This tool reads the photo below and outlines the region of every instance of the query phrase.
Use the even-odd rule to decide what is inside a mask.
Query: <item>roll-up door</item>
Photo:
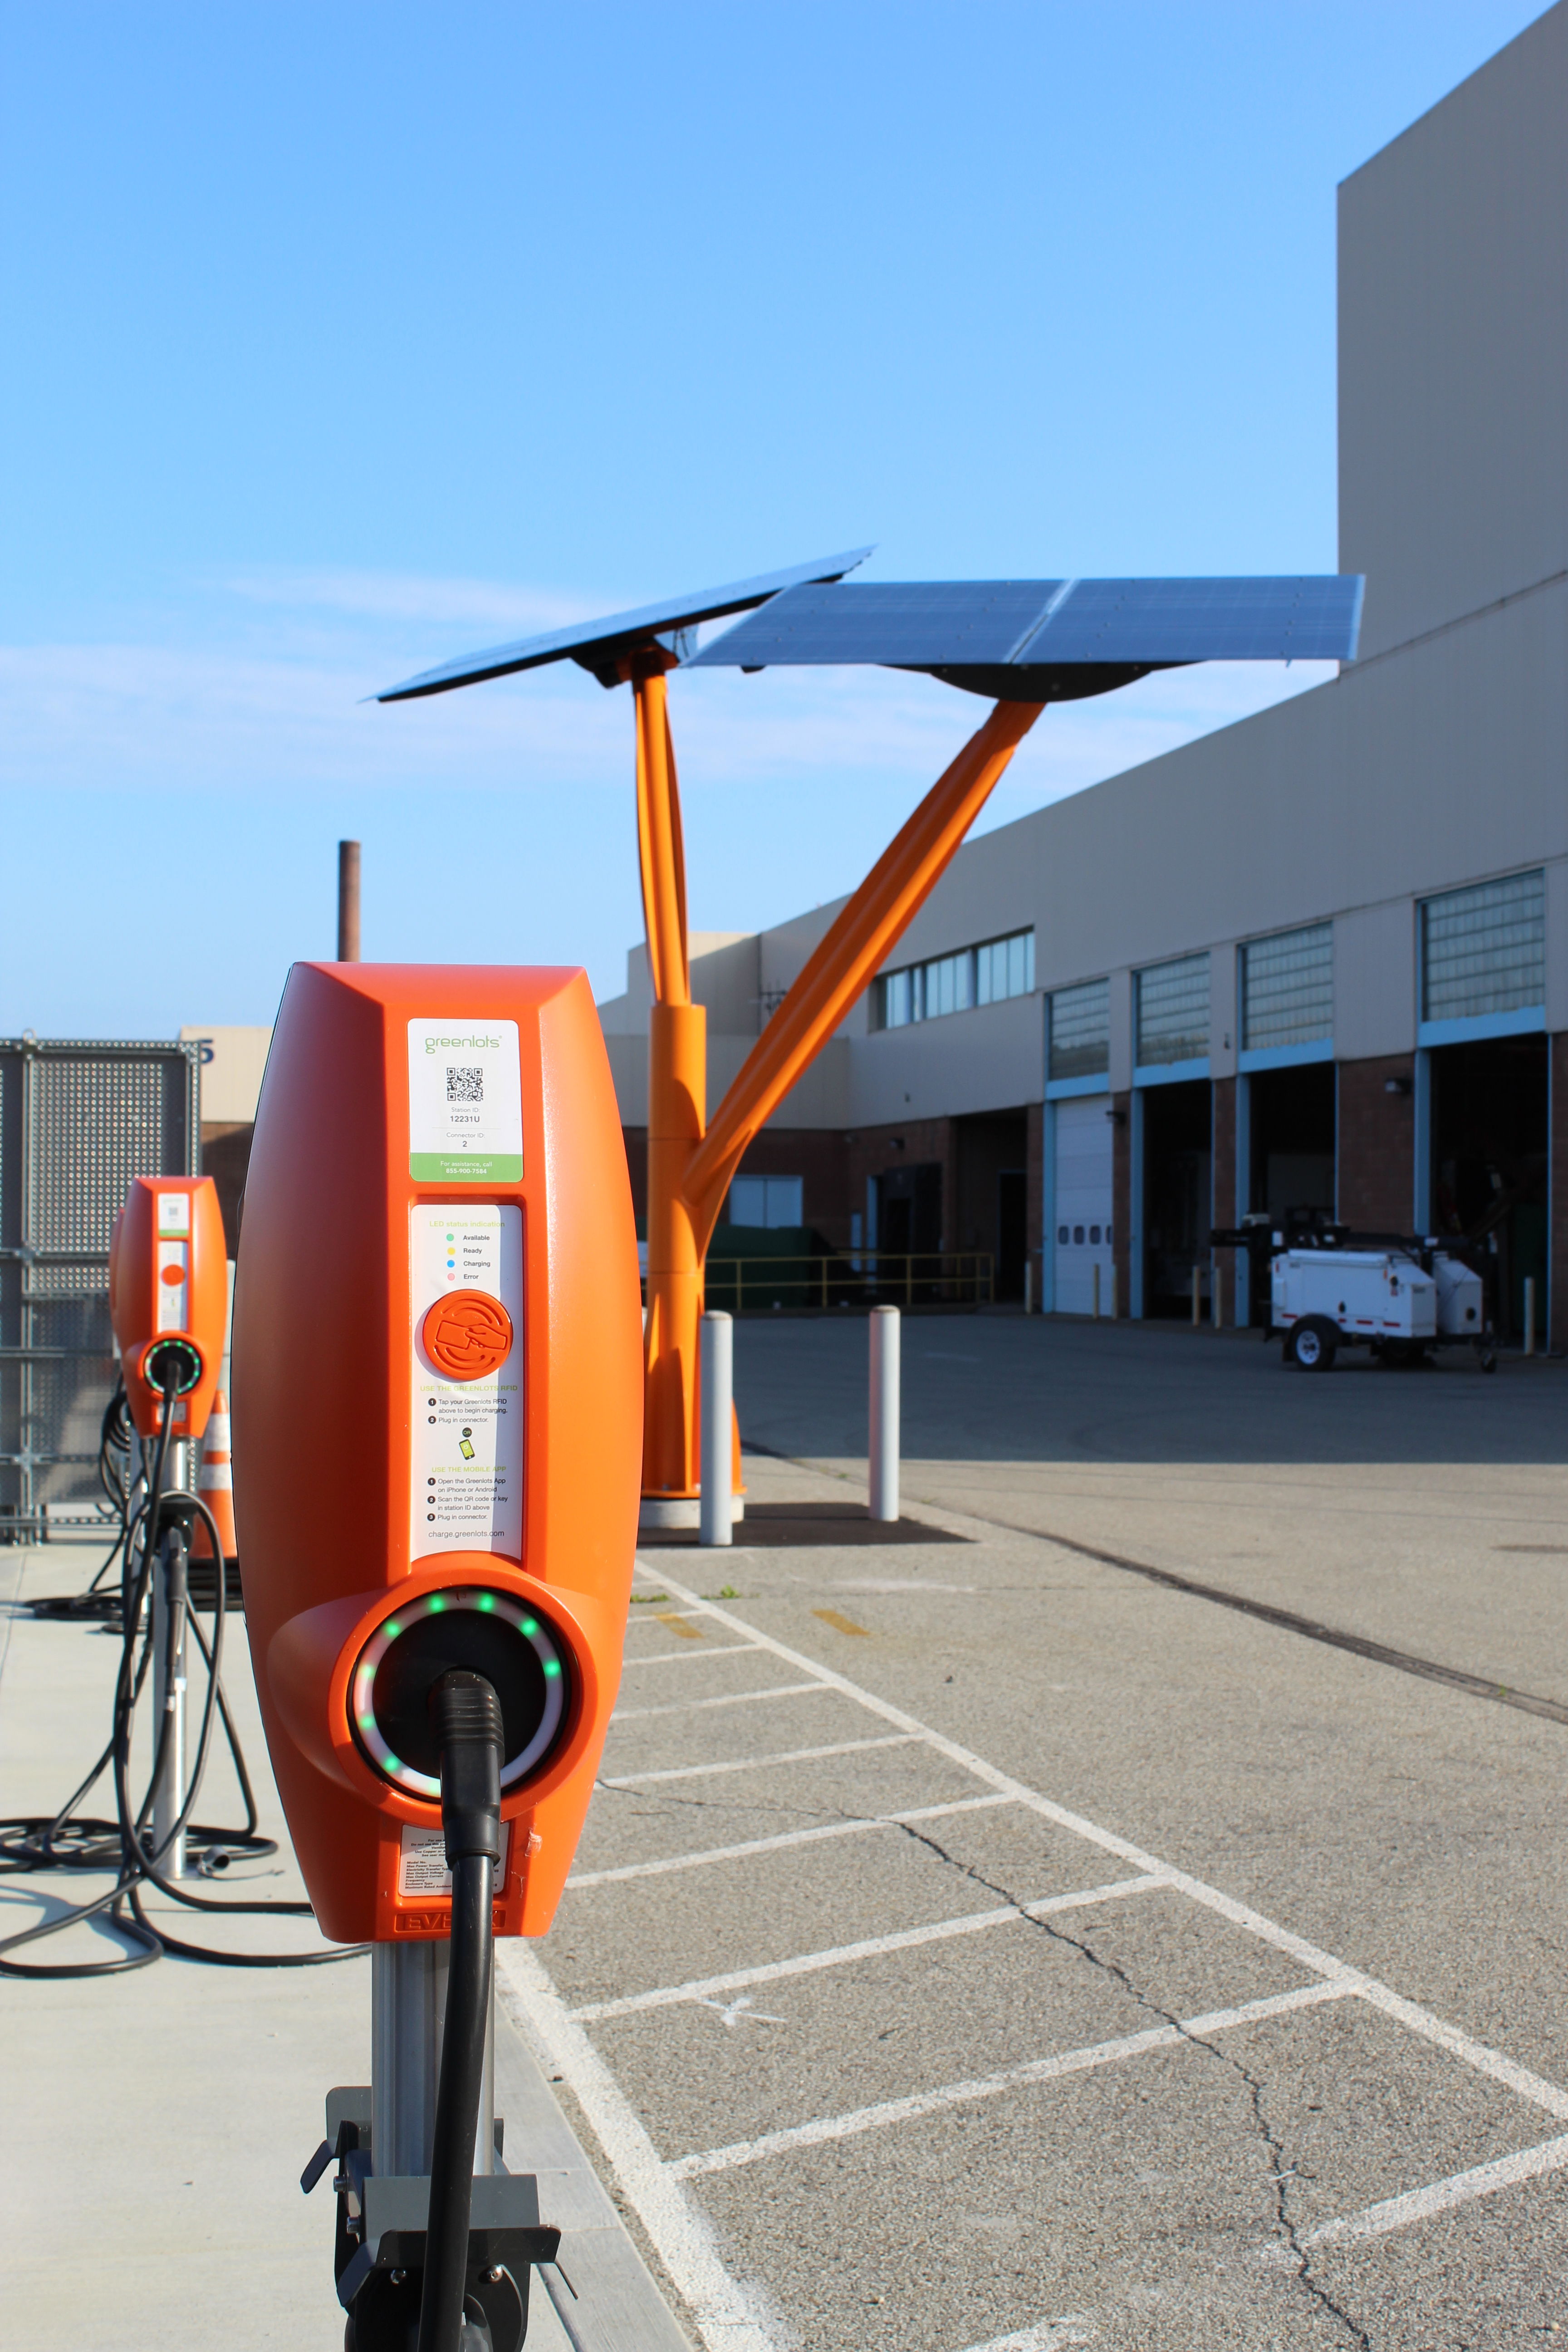
[[[1109,1094],[1063,1099],[1054,1105],[1055,1144],[1054,1233],[1056,1311],[1088,1315],[1094,1310],[1094,1266],[1099,1265],[1100,1313],[1110,1314],[1112,1258],[1112,1170],[1113,1131]]]

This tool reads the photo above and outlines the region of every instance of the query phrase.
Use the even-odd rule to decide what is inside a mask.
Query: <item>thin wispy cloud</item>
[[[624,783],[633,759],[628,697],[604,691],[570,665],[402,706],[378,707],[366,697],[445,652],[425,631],[530,632],[583,616],[584,601],[548,588],[346,570],[237,574],[227,606],[206,600],[188,638],[172,640],[165,619],[157,641],[1,646],[0,783],[25,789],[295,789],[422,785],[481,789]],[[769,672],[755,679],[711,670],[672,681],[671,704],[682,782],[691,793],[763,783],[795,792],[905,779],[912,793],[934,778],[984,715],[983,701],[925,679],[877,669]],[[1333,666],[1226,664],[1161,673],[1113,695],[1053,708],[1019,751],[987,814],[993,824],[1084,788],[1331,677]]]
[[[365,620],[390,619],[524,633],[543,632],[590,617],[605,607],[597,601],[560,592],[479,580],[445,578],[364,570],[265,568],[238,573],[222,583],[229,593],[256,604],[277,607],[327,611]]]

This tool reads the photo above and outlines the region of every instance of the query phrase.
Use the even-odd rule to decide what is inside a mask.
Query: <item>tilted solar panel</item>
[[[745,611],[798,584],[838,580],[873,551],[867,547],[810,563],[694,593],[463,656],[410,678],[374,698],[381,703],[416,698],[566,658],[574,659],[609,686],[621,682],[620,662],[633,651],[700,622]]]
[[[687,667],[871,664],[925,671],[960,687],[1005,699],[1052,701],[1103,692],[1157,668],[1206,660],[1352,659],[1355,652],[1363,583],[1355,574],[1262,578],[805,584],[783,593],[685,662]]]

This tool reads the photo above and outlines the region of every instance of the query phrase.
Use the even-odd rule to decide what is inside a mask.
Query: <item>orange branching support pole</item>
[[[814,950],[724,1097],[702,1144],[689,1160],[683,1183],[699,1252],[705,1252],[731,1177],[751,1141],[830,1037],[932,890],[1043,705],[1000,702],[920,805]]]
[[[650,1040],[644,1496],[687,1499],[698,1494],[697,1343],[703,1287],[702,1262],[731,1177],[749,1143],[820,1051],[932,890],[1043,705],[999,703],[927,796],[808,959],[705,1131],[705,1009],[690,1003],[680,817],[663,668],[648,662],[632,675],[637,705],[638,830],[647,935],[654,996]]]
[[[693,1232],[684,1184],[689,1160],[705,1132],[706,1012],[690,1002],[682,832],[663,667],[641,663],[632,679],[637,718],[638,839],[647,940],[654,999],[650,1026],[647,1200],[647,1311],[645,1339],[645,1420],[643,1486],[644,1496],[685,1497],[696,1494],[699,1440],[696,1417],[698,1325],[701,1306],[702,1253]]]

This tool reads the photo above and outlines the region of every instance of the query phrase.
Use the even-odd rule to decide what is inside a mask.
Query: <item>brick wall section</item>
[[[639,1234],[646,1235],[647,1206],[647,1129],[640,1128],[623,1128],[623,1139],[626,1148],[635,1216]]]
[[[1550,1211],[1551,1290],[1548,1317],[1547,1346],[1553,1354],[1568,1353],[1568,1033],[1557,1033],[1551,1036]]]
[[[1131,1091],[1111,1095],[1113,1149],[1112,1203],[1115,1237],[1113,1248],[1118,1317],[1129,1315],[1131,1260]]]
[[[232,1259],[237,1255],[241,1221],[241,1208],[254,1133],[252,1123],[206,1122],[201,1129],[201,1165],[203,1172],[212,1177],[217,1193],[224,1224],[227,1255]]]
[[[1414,1060],[1412,1055],[1340,1063],[1338,1076],[1339,1218],[1352,1228],[1408,1233],[1414,1216]],[[1389,1093],[1389,1079],[1403,1079],[1408,1091]]]
[[[1032,1297],[1037,1309],[1042,1296],[1043,1258],[1042,1239],[1045,1187],[1044,1150],[1045,1105],[1034,1104],[1027,1106],[1026,1185],[1026,1259],[1032,1269]]]
[[[741,1161],[738,1173],[793,1175],[803,1179],[803,1213],[806,1224],[816,1227],[836,1248],[848,1244],[848,1213],[851,1206],[864,1206],[864,1185],[857,1201],[850,1198],[847,1175],[848,1150],[844,1135],[833,1130],[768,1129],[754,1139]],[[647,1208],[647,1134],[645,1128],[623,1128],[636,1217],[640,1230],[646,1234]]]
[[[949,1118],[926,1120],[912,1119],[884,1127],[852,1131],[843,1139],[847,1151],[847,1209],[866,1213],[868,1179],[887,1170],[938,1161],[942,1167],[942,1248],[956,1246],[951,1230],[957,1196],[957,1154],[953,1123]],[[847,1242],[847,1223],[844,1234],[829,1237]]]
[[[1213,1225],[1234,1226],[1237,1221],[1236,1177],[1237,1079],[1218,1078],[1212,1085]],[[1227,1325],[1235,1321],[1237,1297],[1234,1250],[1216,1252],[1213,1275],[1217,1290],[1221,1322]]]

